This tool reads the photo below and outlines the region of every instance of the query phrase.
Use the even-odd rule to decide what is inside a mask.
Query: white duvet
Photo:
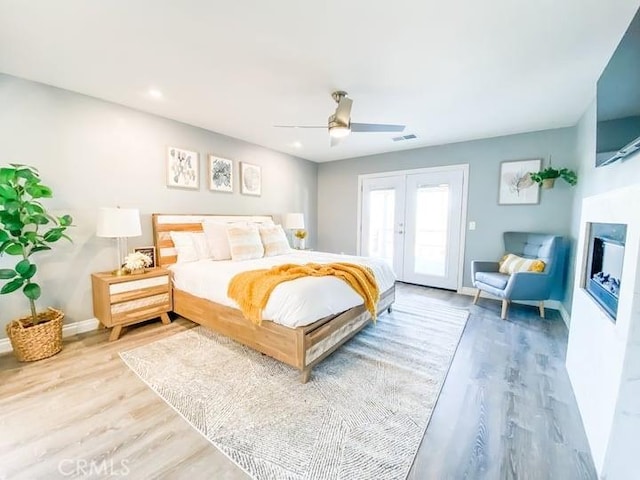
[[[365,265],[372,268],[381,294],[395,283],[395,275],[389,266],[382,260],[373,258],[304,251],[294,251],[290,254],[244,261],[223,261],[203,260],[192,262],[175,264],[169,267],[173,271],[174,286],[178,289],[225,306],[238,308],[237,304],[227,296],[227,287],[232,277],[238,273],[250,270],[267,268],[286,263],[303,264],[311,262],[319,263],[348,262]],[[270,320],[291,328],[308,325],[319,319],[332,314],[336,314],[363,303],[362,298],[344,281],[336,277],[304,277],[278,285],[272,293],[263,314],[263,319]]]

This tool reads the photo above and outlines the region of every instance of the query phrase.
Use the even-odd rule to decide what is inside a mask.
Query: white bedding
[[[236,303],[227,296],[227,287],[232,277],[243,271],[266,268],[286,263],[304,264],[311,262],[319,263],[348,262],[366,265],[373,270],[381,294],[395,283],[395,275],[389,266],[382,260],[373,258],[304,251],[294,251],[290,254],[243,261],[224,260],[220,261],[206,260],[171,265],[175,287],[192,295],[234,308],[238,308]],[[327,276],[325,277],[305,277],[280,284],[275,288],[263,313],[263,319],[270,320],[291,328],[308,325],[323,317],[341,312],[363,303],[362,298],[346,283],[337,277]]]

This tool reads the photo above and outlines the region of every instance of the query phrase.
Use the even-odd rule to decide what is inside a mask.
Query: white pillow
[[[205,234],[202,232],[192,232],[191,236],[193,243],[198,259],[207,259],[212,257]]]
[[[177,263],[182,263],[196,261],[198,260],[198,254],[196,250],[191,232],[171,231],[170,235],[177,253]]]
[[[260,236],[258,227],[254,225],[242,226],[236,226],[230,225],[227,229],[227,234],[230,250],[232,260],[236,261],[262,258],[264,254],[264,248]]]
[[[203,229],[211,255],[214,260],[226,260],[231,259],[231,255],[227,233],[227,229],[230,224],[212,221],[206,221],[202,223]],[[242,223],[243,226],[247,224]]]
[[[205,236],[203,232],[191,232],[171,231],[170,234],[175,248],[177,252],[177,263],[181,263],[190,262],[210,258],[211,254]]]
[[[257,226],[264,225],[274,225],[273,220],[268,220],[261,224],[255,223],[239,222],[227,223],[214,220],[207,220],[202,223],[202,227],[205,235],[211,256],[214,260],[227,260],[232,258],[228,240],[227,229],[232,226],[237,227],[244,227],[248,225],[253,225]]]
[[[264,257],[281,255],[290,253],[291,249],[285,233],[280,225],[275,225],[271,226],[260,226],[259,229],[260,236],[264,247]]]

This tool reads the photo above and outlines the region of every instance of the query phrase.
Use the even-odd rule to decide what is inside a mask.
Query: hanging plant
[[[573,187],[577,184],[577,174],[572,170],[566,168],[556,169],[550,166],[543,170],[530,174],[530,179],[543,186],[541,188],[552,188],[554,184],[555,179],[561,178]]]

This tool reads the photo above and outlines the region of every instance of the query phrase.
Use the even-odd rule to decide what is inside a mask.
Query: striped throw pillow
[[[512,274],[518,272],[543,272],[545,268],[545,262],[539,259],[529,259],[518,256],[514,254],[507,254],[499,261],[499,273]]]
[[[230,249],[231,259],[235,261],[262,258],[264,254],[264,249],[259,232],[258,227],[253,224],[248,226],[230,226],[227,230],[227,234]]]
[[[260,236],[264,247],[264,256],[267,257],[288,254],[291,250],[286,235],[280,225],[275,225],[273,226],[260,226],[259,229]]]

